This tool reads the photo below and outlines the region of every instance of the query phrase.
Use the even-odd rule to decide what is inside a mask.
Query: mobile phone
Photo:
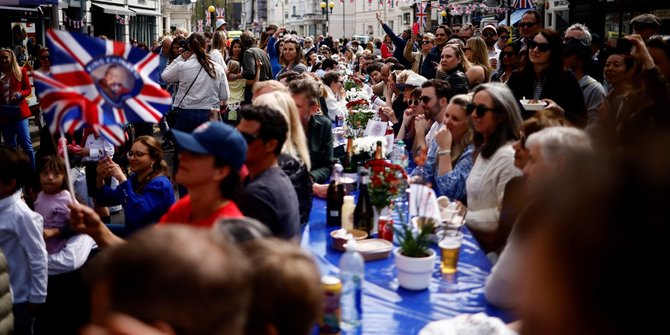
[[[419,26],[418,22],[415,22],[412,27],[412,30],[413,34],[419,34]]]
[[[610,41],[612,41],[611,46],[612,47],[619,53],[628,54],[632,51],[633,46],[632,42],[627,39],[623,38],[619,38],[615,39]]]

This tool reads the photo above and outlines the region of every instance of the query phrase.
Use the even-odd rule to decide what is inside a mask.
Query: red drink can
[[[378,226],[378,232],[379,238],[386,240],[392,243],[393,243],[393,220],[391,216],[381,216],[379,217]]]

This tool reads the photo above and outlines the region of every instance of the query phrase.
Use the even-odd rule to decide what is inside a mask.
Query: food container
[[[524,100],[520,100],[522,107],[528,111],[536,111],[544,109],[547,105],[547,103],[541,100],[534,100],[522,99]]]
[[[367,239],[365,240],[357,241],[356,245],[356,249],[362,256],[365,261],[369,261],[381,259],[388,258],[390,254],[393,249],[393,244],[387,240],[379,239]]]
[[[362,241],[368,237],[368,233],[362,230],[354,229],[346,230],[346,234],[344,229],[333,230],[330,234],[332,239],[332,245],[334,249],[341,251],[345,251],[345,246],[344,246],[347,242],[346,235],[347,233],[352,235],[357,241]],[[361,244],[359,242],[357,245]]]

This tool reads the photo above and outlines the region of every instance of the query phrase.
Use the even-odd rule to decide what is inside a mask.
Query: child
[[[244,92],[246,84],[246,80],[242,76],[242,70],[238,61],[230,60],[228,64],[228,75],[230,94],[229,98],[227,101],[227,112],[224,116],[223,121],[230,124],[236,125],[239,119],[238,114],[241,102],[244,100]]]
[[[35,202],[35,211],[43,217],[44,223],[44,236],[46,244],[46,248],[49,255],[60,252],[64,248],[67,241],[67,236],[63,236],[59,233],[62,228],[67,227],[70,213],[68,205],[71,201],[71,195],[67,189],[67,181],[65,177],[66,168],[64,162],[60,157],[54,156],[46,156],[38,165],[39,179],[41,190]]]
[[[46,301],[47,289],[47,256],[45,244],[42,235],[43,220],[39,214],[32,212],[21,198],[22,194],[21,188],[31,176],[32,170],[32,164],[24,153],[15,149],[0,147],[0,247],[6,256],[10,271],[10,279],[13,295],[14,328],[15,334],[32,334],[32,326],[34,319],[35,304],[42,304]]]

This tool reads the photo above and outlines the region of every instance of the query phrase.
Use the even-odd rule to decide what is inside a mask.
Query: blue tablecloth
[[[388,259],[365,262],[365,281],[363,287],[363,326],[354,333],[371,334],[416,334],[430,321],[454,317],[459,314],[484,312],[489,315],[499,317],[506,321],[511,321],[511,317],[503,311],[488,304],[484,296],[484,288],[485,280],[491,269],[491,265],[468,230],[464,226],[465,239],[460,253],[457,274],[450,278],[443,278],[440,271],[440,258],[437,256],[430,288],[422,291],[410,291],[399,287],[392,254]],[[322,275],[340,275],[338,266],[342,253],[332,248],[329,232],[334,229],[326,226],[326,203],[324,199],[314,198],[310,219],[302,235],[302,246],[312,252],[318,263]],[[439,253],[437,246],[432,246],[435,250]]]

